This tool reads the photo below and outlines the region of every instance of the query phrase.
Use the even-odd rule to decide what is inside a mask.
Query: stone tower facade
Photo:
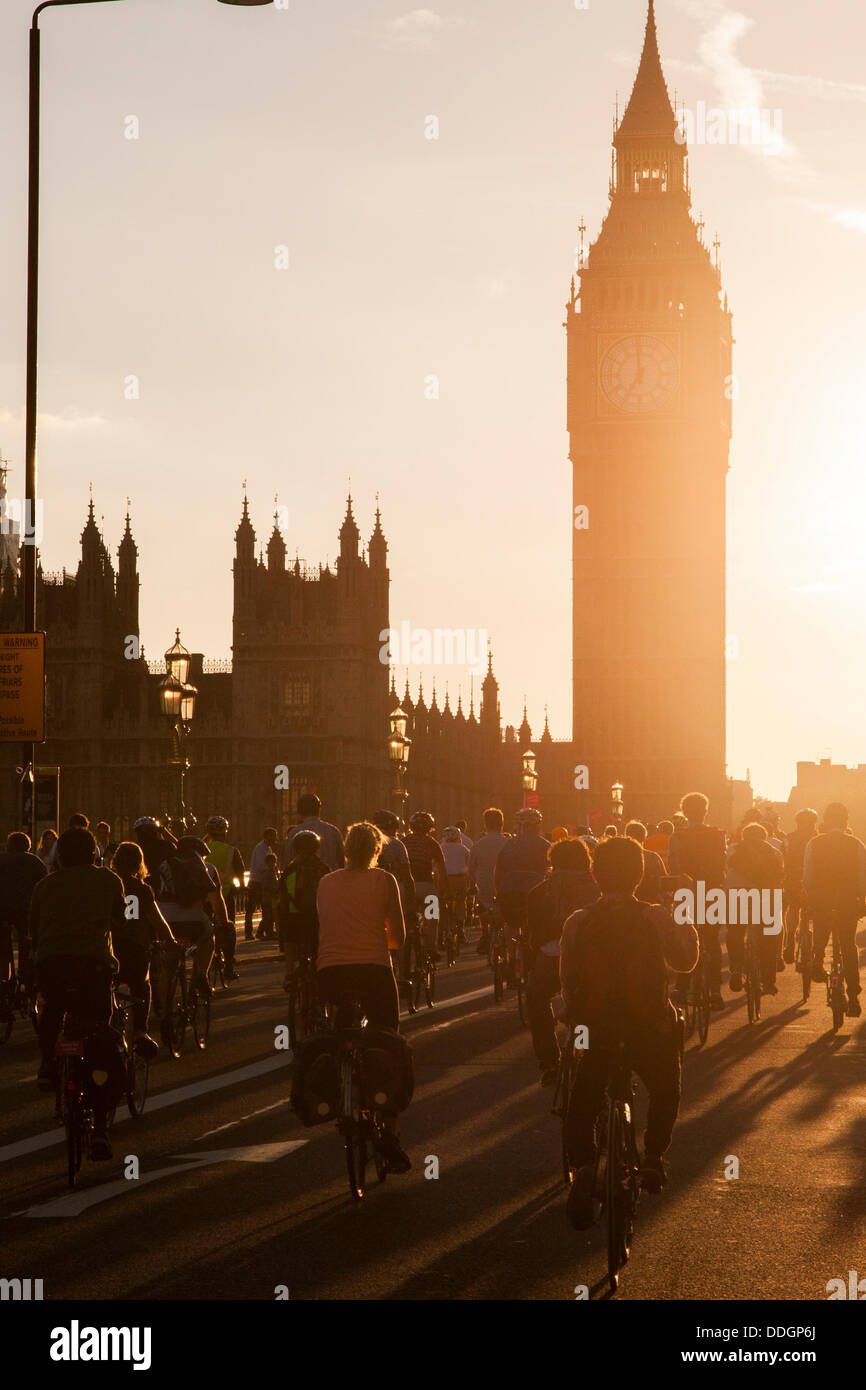
[[[584,815],[606,799],[611,783],[624,783],[627,813],[651,821],[670,814],[684,792],[700,788],[711,797],[713,820],[726,824],[725,697],[725,497],[731,422],[731,321],[718,270],[691,213],[687,155],[663,76],[650,0],[643,50],[631,98],[614,133],[609,211],[569,297],[566,312],[568,374],[567,419],[573,475],[573,733],[575,762],[588,769],[589,787],[577,794]]]

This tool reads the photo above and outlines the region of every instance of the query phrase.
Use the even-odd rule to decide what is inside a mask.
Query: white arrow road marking
[[[73,1192],[43,1204],[15,1212],[12,1216],[47,1217],[74,1217],[91,1207],[122,1194],[126,1195],[146,1184],[167,1177],[227,1161],[262,1163],[274,1162],[305,1145],[308,1140],[295,1140],[240,1148],[211,1151],[196,1155],[177,1155],[178,1158],[190,1160],[181,1164],[146,1172],[135,1180],[122,1178],[86,1191]]]

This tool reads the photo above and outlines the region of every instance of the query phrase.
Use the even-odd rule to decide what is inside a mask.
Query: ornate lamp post
[[[179,629],[176,629],[176,642],[165,654],[166,669],[167,673],[160,684],[159,693],[162,712],[172,723],[172,752],[168,763],[176,775],[176,820],[186,829],[191,828],[192,818],[188,817],[184,797],[184,779],[189,766],[186,744],[195,710],[195,703],[198,692],[196,687],[187,683],[190,667],[190,654],[180,641]]]
[[[397,814],[402,820],[407,792],[404,787],[403,782],[408,763],[412,741],[406,735],[408,716],[399,705],[389,716],[390,732],[388,744],[389,755],[395,774],[395,785],[393,794],[397,805]]]
[[[619,834],[622,834],[624,810],[623,803],[623,793],[624,789],[623,784],[616,782],[611,787],[611,812],[614,822],[617,826]]]
[[[524,809],[531,804],[535,804],[535,796],[529,797],[536,792],[538,779],[538,775],[535,764],[536,755],[533,750],[529,749],[522,754],[523,774],[522,778],[524,791],[523,805]]]

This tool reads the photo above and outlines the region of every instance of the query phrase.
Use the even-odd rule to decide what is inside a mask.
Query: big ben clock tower
[[[581,793],[583,815],[606,804],[612,783],[623,783],[626,815],[654,821],[671,814],[684,792],[702,789],[711,797],[711,821],[726,824],[725,703],[725,496],[731,423],[731,323],[718,272],[691,213],[686,148],[679,135],[658,52],[654,5],[650,0],[643,51],[633,91],[614,136],[609,210],[567,306],[568,426],[573,474],[573,741],[575,761],[587,767],[589,788]]]

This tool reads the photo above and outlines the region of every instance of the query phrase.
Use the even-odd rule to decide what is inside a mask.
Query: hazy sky
[[[289,510],[286,544],[309,562],[335,558],[349,475],[363,537],[370,533],[377,489],[390,550],[393,622],[489,631],[506,721],[519,723],[524,691],[536,731],[548,701],[553,735],[570,735],[570,483],[565,426],[565,336],[561,324],[581,215],[595,238],[606,208],[614,93],[628,98],[643,37],[645,0],[465,0],[423,8],[377,0],[289,0],[289,9],[229,9],[213,0],[125,0],[44,12],[40,486],[45,502],[44,568],[76,567],[89,483],[113,553],[129,494],[142,571],[142,636],[151,658],[170,644],[177,623],[189,648],[227,657],[231,639],[231,565],[244,476],[260,541],[271,533],[274,493]],[[728,632],[739,639],[739,658],[729,663],[729,770],[770,795],[787,796],[797,758],[866,762],[864,475],[866,328],[866,84],[860,82],[866,18],[849,0],[792,6],[789,0],[656,0],[665,75],[689,108],[751,105],[781,112],[783,148],[701,144],[690,148],[694,208],[720,236],[723,277],[733,311],[738,385],[729,486]],[[0,11],[3,197],[0,201],[0,445],[11,464],[10,495],[22,490],[27,34],[32,4],[5,0]],[[140,400],[124,399],[124,380],[140,378]],[[439,400],[424,398],[427,374],[439,376]],[[276,246],[289,246],[289,269],[274,268]],[[424,138],[427,116],[439,117],[439,139]],[[451,692],[468,674],[450,670]],[[139,139],[124,136],[137,116]]]

